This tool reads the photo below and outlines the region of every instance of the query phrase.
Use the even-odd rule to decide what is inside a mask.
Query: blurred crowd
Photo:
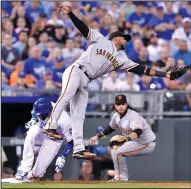
[[[62,74],[66,68],[72,64],[88,48],[88,43],[74,26],[68,16],[63,13],[57,13],[56,10],[62,2],[28,1],[24,2],[12,1],[2,1],[2,58],[1,62],[2,92],[2,96],[28,96],[39,95],[42,90],[47,91],[56,92],[60,91],[62,84]],[[180,1],[172,2],[141,2],[137,1],[133,2],[129,1],[109,2],[85,2],[65,2],[64,4],[72,7],[74,14],[83,21],[91,28],[100,32],[107,37],[112,32],[118,30],[131,35],[132,39],[127,45],[125,51],[128,57],[134,61],[141,64],[145,64],[162,71],[167,71],[175,66],[191,66],[191,2],[184,2]],[[140,76],[122,71],[113,72],[89,83],[89,91],[136,91],[173,89],[174,90],[187,90],[191,91],[191,71],[189,70],[184,76],[174,82],[166,79],[144,76]],[[191,106],[191,97],[188,96],[189,105]],[[35,93],[29,90],[25,91],[25,89],[35,89]]]

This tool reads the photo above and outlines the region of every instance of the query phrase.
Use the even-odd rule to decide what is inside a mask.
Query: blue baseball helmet
[[[32,114],[41,115],[46,115],[50,114],[53,108],[51,103],[50,101],[45,99],[46,98],[41,98],[39,99],[34,103],[32,112],[31,112]]]
[[[104,131],[106,127],[104,126],[100,126],[98,127],[97,128],[96,133],[99,134]]]

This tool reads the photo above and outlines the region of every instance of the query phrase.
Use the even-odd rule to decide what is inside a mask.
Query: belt
[[[81,64],[76,64],[77,67],[83,71],[83,72],[90,81],[91,81],[91,79],[88,74],[87,71],[84,66],[80,65]]]

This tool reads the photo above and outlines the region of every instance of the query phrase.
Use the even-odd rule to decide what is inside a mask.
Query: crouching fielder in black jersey
[[[151,153],[155,148],[155,143],[156,137],[151,128],[144,118],[139,114],[135,111],[129,108],[128,105],[127,100],[125,95],[122,94],[115,97],[115,102],[114,106],[116,113],[112,117],[109,126],[101,133],[95,136],[90,139],[89,143],[92,144],[97,140],[105,135],[112,133],[115,129],[119,128],[123,136],[115,136],[111,139],[110,144],[111,148],[111,153],[114,165],[114,177],[113,181],[117,180],[122,181],[128,181],[128,171],[126,161],[126,156],[134,156],[145,155]]]

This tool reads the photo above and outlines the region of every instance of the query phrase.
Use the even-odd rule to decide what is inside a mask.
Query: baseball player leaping
[[[65,6],[61,5],[58,10],[63,12],[69,16],[73,23],[82,34],[90,43],[88,49],[69,67],[65,71],[62,78],[62,91],[60,96],[56,103],[50,116],[50,119],[47,124],[44,132],[48,135],[53,136],[57,139],[58,135],[55,131],[59,125],[57,123],[63,111],[65,111],[66,106],[70,101],[70,113],[72,124],[72,133],[74,144],[74,151],[73,158],[78,158],[87,159],[95,157],[95,154],[90,153],[85,151],[85,148],[83,142],[83,126],[88,99],[88,93],[87,86],[90,81],[99,77],[105,74],[114,70],[124,69],[127,71],[133,72],[139,74],[145,74],[151,76],[167,77],[172,80],[177,78],[184,74],[187,70],[184,70],[180,73],[177,71],[172,72],[172,70],[166,73],[159,71],[153,69],[147,66],[140,65],[127,58],[124,49],[127,43],[132,37],[124,34],[118,31],[111,33],[108,39],[98,32],[94,30],[90,29],[80,20],[73,14],[70,8]]]
[[[14,177],[18,180],[23,180],[43,177],[46,170],[54,158],[57,154],[63,142],[65,137],[67,144],[63,151],[62,156],[58,157],[56,161],[56,166],[55,171],[59,172],[63,169],[65,162],[65,158],[72,149],[73,147],[73,143],[71,129],[71,121],[69,115],[64,111],[58,122],[58,128],[57,130],[60,135],[59,140],[52,140],[43,133],[43,128],[46,124],[49,116],[55,103],[53,103],[43,98],[40,98],[34,103],[32,112],[32,119],[26,123],[25,127],[29,129],[26,136],[24,145],[23,154],[21,165],[18,169],[18,171]],[[37,141],[42,145],[39,152],[36,162],[32,170],[32,168],[34,161],[34,151],[33,151],[35,144]]]
[[[117,135],[113,137],[110,143],[111,149],[112,147],[111,153],[114,165],[114,174],[115,176],[113,180],[128,181],[128,171],[125,156],[134,156],[145,155],[151,153],[155,148],[155,143],[156,137],[155,135],[146,121],[143,117],[129,107],[127,100],[125,95],[122,94],[115,97],[115,101],[114,108],[116,112],[112,117],[109,126],[101,133],[91,138],[89,142],[92,144],[97,140],[102,137],[111,133],[118,128],[124,136]]]

